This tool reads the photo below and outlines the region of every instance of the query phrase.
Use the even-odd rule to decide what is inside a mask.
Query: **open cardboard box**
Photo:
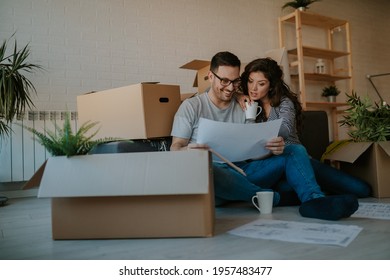
[[[95,239],[118,238],[150,238],[173,237],[209,237],[213,235],[214,229],[214,201],[211,159],[209,152],[198,150],[193,151],[99,154],[69,157],[55,157],[49,158],[28,183],[27,187],[39,185],[38,198],[52,198],[52,233],[53,239]]]
[[[81,95],[77,97],[77,102],[79,123],[82,124],[88,121],[97,122],[100,129],[94,138],[101,138],[110,137],[126,139],[146,139],[170,136],[173,122],[174,116],[181,103],[180,87],[177,85],[166,85],[155,83],[141,83],[133,85],[101,91]]]
[[[208,73],[210,69],[210,61],[204,60],[199,60],[195,59],[187,63],[180,67],[182,69],[196,70],[197,72],[193,83],[193,87],[197,87],[198,89],[198,93],[201,94],[205,92],[210,86],[210,83],[208,79]],[[240,71],[240,75],[241,75],[245,68],[245,66],[249,63],[241,63]],[[194,95],[194,93],[190,94],[185,95],[184,97],[182,93],[182,101],[190,96],[186,96],[188,95]]]
[[[390,197],[390,141],[378,142],[374,143],[370,142],[351,142],[332,153],[327,155],[326,159],[335,160],[340,161],[340,168],[345,171],[362,179],[369,183],[372,187],[374,197],[381,198],[385,198]]]
[[[208,80],[208,74],[210,67],[210,61],[202,60],[193,60],[189,62],[180,67],[182,69],[196,70],[197,72],[193,83],[193,87],[197,87],[198,89],[198,93],[202,93],[206,91],[210,86],[210,82]]]

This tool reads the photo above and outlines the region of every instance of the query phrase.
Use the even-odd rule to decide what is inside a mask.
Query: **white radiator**
[[[23,127],[24,126],[32,127],[39,131],[43,132],[46,130],[54,131],[55,124],[62,126],[66,115],[66,111],[28,111],[23,115],[18,117],[11,125],[13,131],[9,137],[0,138],[0,182],[16,182],[27,181],[44,162],[50,155],[43,146],[38,143],[33,134]],[[72,126],[75,132],[77,129],[77,112],[70,112],[71,116]]]

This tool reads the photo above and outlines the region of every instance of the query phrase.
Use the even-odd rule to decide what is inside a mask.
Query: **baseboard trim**
[[[22,190],[3,191],[0,191],[0,196],[5,196],[9,198],[14,198],[33,197],[37,197],[38,192],[38,188],[32,188],[34,189]]]

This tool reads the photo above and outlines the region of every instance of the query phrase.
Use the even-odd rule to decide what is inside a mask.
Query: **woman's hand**
[[[280,136],[270,140],[267,142],[265,147],[270,150],[272,154],[277,155],[278,155],[282,154],[284,150],[285,144],[283,137],[280,137]]]
[[[239,104],[243,111],[247,110],[246,109],[246,104],[244,103],[248,102],[250,104],[252,102],[249,97],[249,96],[242,94],[236,94],[236,100]]]

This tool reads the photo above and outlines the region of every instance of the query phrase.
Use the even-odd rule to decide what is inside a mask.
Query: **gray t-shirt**
[[[172,136],[186,139],[190,139],[189,143],[196,143],[199,119],[202,118],[223,122],[238,123],[246,123],[245,113],[237,102],[233,100],[228,108],[224,109],[220,109],[213,104],[210,99],[207,92],[206,92],[197,96],[184,100],[176,113],[171,134]]]

